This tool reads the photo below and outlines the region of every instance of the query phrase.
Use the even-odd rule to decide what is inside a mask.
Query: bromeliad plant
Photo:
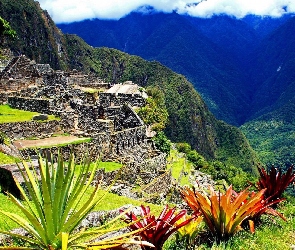
[[[263,168],[258,168],[258,169],[260,176],[259,181],[258,179],[257,186],[259,190],[261,190],[266,188],[267,189],[264,194],[265,199],[268,199],[271,203],[271,201],[275,201],[281,199],[283,193],[292,182],[294,181],[295,177],[295,173],[293,170],[293,166],[290,166],[287,171],[287,172],[283,174],[281,169],[277,170],[273,165],[269,171],[270,172],[267,171]]]
[[[29,236],[24,236],[5,231],[0,231],[0,233],[12,236],[27,242],[29,246],[27,249],[47,249],[51,250],[60,249],[64,250],[76,245],[80,247],[86,248],[88,244],[81,244],[82,240],[91,240],[114,230],[110,227],[110,223],[120,220],[122,216],[117,217],[107,225],[92,229],[91,231],[75,232],[75,230],[78,225],[94,207],[97,203],[102,202],[104,195],[98,195],[99,185],[96,186],[86,201],[82,200],[87,194],[95,175],[97,168],[97,164],[90,172],[90,164],[86,158],[80,166],[75,165],[74,155],[72,153],[69,160],[66,164],[59,153],[56,162],[51,156],[51,160],[39,158],[39,175],[35,169],[25,162],[19,167],[25,183],[28,194],[16,180],[16,182],[23,198],[23,202],[21,202],[12,195],[8,193],[8,195],[12,201],[22,211],[23,216],[10,212],[0,211],[0,213],[8,217],[28,232]],[[123,244],[126,242],[135,242],[129,239],[133,235],[129,233],[116,238],[102,240],[93,245],[89,245],[89,249],[109,249]],[[25,249],[24,247],[6,247],[10,249]],[[79,167],[79,171],[74,170]]]
[[[145,249],[153,249],[160,250],[164,244],[167,239],[175,232],[182,227],[188,224],[194,217],[189,217],[188,219],[184,220],[179,224],[180,219],[186,215],[186,210],[182,210],[177,213],[175,208],[170,208],[166,205],[157,219],[156,216],[151,214],[149,206],[145,206],[141,205],[141,217],[137,217],[131,212],[126,214],[126,219],[124,220],[126,223],[135,222],[128,226],[132,230],[145,229],[137,234],[143,239],[141,240],[149,242],[154,245],[155,248],[147,247],[142,248]]]
[[[195,216],[187,215],[181,218],[177,223],[181,223],[186,220],[191,220],[189,223],[184,226],[183,226],[177,230],[177,232],[175,242],[177,246],[181,246],[181,245],[186,249],[195,249],[194,242],[195,239],[197,235],[200,231],[200,225],[203,220],[203,218],[200,213],[198,216]]]
[[[266,206],[263,200],[263,195],[266,190],[262,190],[257,193],[253,194],[246,189],[239,193],[235,193],[232,189],[231,185],[224,194],[210,190],[210,195],[203,194],[193,189],[186,187],[182,190],[182,195],[184,199],[193,211],[197,212],[201,212],[204,218],[204,221],[214,236],[219,240],[225,240],[237,232],[242,229],[241,223],[254,215]]]

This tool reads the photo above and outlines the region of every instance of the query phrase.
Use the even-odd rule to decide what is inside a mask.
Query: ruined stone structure
[[[86,147],[90,153],[97,152],[105,160],[117,161],[126,164],[121,180],[135,183],[139,180],[146,186],[165,172],[165,155],[160,153],[154,146],[153,142],[146,136],[146,126],[133,109],[135,107],[141,107],[145,105],[147,96],[143,89],[131,82],[112,85],[104,82],[99,78],[82,74],[75,70],[71,72],[53,71],[49,65],[39,65],[23,56],[13,58],[0,74],[0,101],[8,104],[14,108],[55,115],[61,117],[59,121],[40,122],[34,121],[24,123],[0,124],[0,128],[12,141],[16,139],[25,139],[31,137],[39,138],[50,137],[53,133],[62,132],[83,137],[91,137],[92,141],[86,144],[80,144],[63,147],[63,153],[66,157],[72,149],[78,157],[84,154]],[[36,150],[26,149],[21,152],[26,157],[36,154]],[[171,180],[171,174],[169,178],[163,178],[158,184],[159,191],[164,182],[168,185]],[[157,190],[157,188],[147,188],[147,190]],[[94,153],[93,159],[97,157]]]

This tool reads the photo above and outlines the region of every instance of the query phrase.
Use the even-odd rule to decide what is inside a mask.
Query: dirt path
[[[56,137],[52,137],[43,139],[33,140],[20,140],[14,141],[13,145],[19,149],[21,149],[31,147],[54,146],[54,145],[63,144],[72,143],[72,142],[81,140],[85,140],[85,138],[81,138],[74,136],[58,136]]]

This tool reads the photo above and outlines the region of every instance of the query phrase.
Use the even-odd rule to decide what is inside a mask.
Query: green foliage
[[[295,119],[294,121],[295,114],[295,106],[294,102],[290,102],[279,110],[267,114],[249,122],[240,127],[243,132],[244,132],[253,148],[257,153],[259,159],[263,165],[271,165],[280,166],[285,168],[295,163]]]
[[[164,133],[164,132],[161,131],[157,133],[156,136],[153,137],[153,141],[154,141],[156,147],[161,151],[169,155],[171,147],[171,142]]]
[[[16,31],[11,28],[9,22],[5,20],[0,16],[0,37],[3,36],[7,36],[13,38],[17,37],[16,36]]]
[[[192,150],[190,145],[186,143],[177,143],[176,148],[181,152],[185,153],[188,161],[192,163],[195,169],[199,170],[211,176],[214,181],[223,185],[225,180],[228,185],[231,184],[235,190],[241,190],[247,187],[250,181],[256,182],[256,178],[251,173],[245,172],[242,168],[233,166],[234,165],[227,164],[220,161],[206,161],[206,159],[195,150]]]
[[[168,114],[165,103],[164,96],[164,95],[160,89],[156,87],[148,87],[146,91],[149,96],[150,97],[146,100],[147,102],[145,106],[138,109],[137,113],[140,117],[145,123],[146,125],[151,126],[152,131],[162,131],[165,127],[168,121]]]

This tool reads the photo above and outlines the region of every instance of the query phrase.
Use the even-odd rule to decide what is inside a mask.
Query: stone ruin
[[[70,72],[55,71],[47,64],[37,64],[23,55],[12,59],[0,73],[0,104],[8,104],[13,108],[55,115],[61,120],[42,122],[35,121],[0,124],[0,130],[9,137],[11,141],[33,137],[38,138],[44,138],[49,137],[56,133],[66,133],[80,137],[92,137],[92,142],[62,147],[65,158],[72,149],[77,157],[82,156],[86,149],[90,152],[99,152],[99,156],[106,161],[122,162],[125,166],[123,173],[120,178],[121,183],[142,183],[146,185],[152,182],[153,186],[147,186],[146,192],[163,193],[163,186],[170,186],[172,178],[170,173],[165,174],[166,168],[165,155],[156,149],[151,139],[148,135],[146,126],[133,109],[137,107],[143,107],[146,103],[147,94],[139,86],[129,81],[112,85],[93,75],[86,75],[74,70]],[[34,157],[35,149],[25,149],[21,152],[24,157]],[[112,179],[112,173],[108,178],[106,173],[99,173],[105,175],[107,179]],[[92,159],[96,158],[96,153]]]

